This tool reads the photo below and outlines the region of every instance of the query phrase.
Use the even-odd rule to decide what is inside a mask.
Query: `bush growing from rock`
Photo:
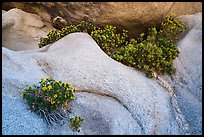
[[[84,118],[78,117],[76,116],[75,118],[71,118],[67,121],[70,121],[70,128],[74,130],[75,131],[81,132],[80,131],[80,129],[79,129],[81,126],[83,119]]]
[[[81,22],[77,25],[70,25],[58,31],[56,30],[52,30],[49,32],[48,33],[46,37],[44,38],[41,37],[39,42],[38,44],[39,48],[41,48],[47,45],[48,44],[52,43],[67,35],[71,33],[78,32],[86,32],[90,34],[90,33],[96,29],[97,28],[93,26],[93,24],[86,22],[83,21]]]
[[[115,52],[113,53],[111,57],[121,62],[126,65],[134,67],[144,72],[145,72],[146,76],[153,78],[154,77],[154,73],[160,74],[164,74],[166,72],[169,74],[174,74],[176,70],[172,67],[173,65],[173,59],[174,59],[178,56],[179,52],[176,47],[176,46],[169,38],[165,37],[158,33],[155,27],[154,28],[150,28],[147,36],[145,40],[143,40],[143,38],[144,34],[140,35],[142,36],[136,40],[135,39],[131,39],[129,43],[126,46],[122,47]]]
[[[105,29],[96,29],[90,33],[93,38],[108,55],[111,56],[116,49],[122,46],[123,46],[127,45],[128,41],[126,41],[127,35],[127,31],[123,30],[122,36],[121,34],[117,34],[116,31],[116,27],[115,27],[108,25],[103,28]]]
[[[185,22],[179,21],[181,20],[175,18],[175,15],[170,15],[166,17],[166,18],[161,24],[159,33],[168,38],[172,40],[172,42],[175,42],[179,40],[180,38],[180,34],[185,31],[188,27],[188,26],[183,23]]]
[[[59,125],[57,124],[63,125],[68,118],[69,112],[70,114],[69,102],[75,99],[75,97],[74,93],[76,89],[71,87],[70,83],[63,82],[61,81],[57,81],[50,78],[41,78],[41,81],[39,82],[39,86],[33,85],[35,86],[29,86],[24,88],[21,93],[22,97],[27,101],[29,106],[31,110],[35,112],[42,117],[44,117],[49,127]],[[78,118],[80,117],[75,117]]]
[[[93,26],[93,24],[81,21],[82,22],[75,26],[73,25],[68,26],[60,31],[56,32],[52,32],[52,35],[48,34],[46,38],[41,38],[40,40],[39,47],[45,46],[47,42],[50,43],[59,39],[71,33],[76,32],[86,32],[91,35],[104,52],[114,59],[121,62],[126,65],[136,68],[144,72],[148,77],[153,78],[157,74],[163,75],[164,73],[173,74],[177,71],[173,67],[173,60],[178,56],[179,52],[175,44],[176,41],[180,39],[180,34],[185,31],[187,27],[184,23],[177,19],[172,15],[166,17],[166,19],[162,22],[159,30],[154,27],[150,28],[147,34],[142,33],[139,38],[135,39],[136,38],[129,38],[127,34],[129,32],[124,29],[122,33],[117,33],[116,28],[110,25],[105,26],[103,29]]]

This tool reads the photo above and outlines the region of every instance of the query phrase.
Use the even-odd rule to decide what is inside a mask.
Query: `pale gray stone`
[[[6,47],[2,47],[2,126],[3,134],[61,134],[65,135],[78,134],[90,134],[94,135],[99,134],[108,134],[113,135],[118,134],[123,135],[134,134],[161,135],[202,134],[202,115],[201,111],[202,105],[201,90],[197,88],[202,83],[201,58],[202,55],[201,48],[202,43],[200,22],[196,22],[195,25],[178,44],[178,46],[181,52],[179,56],[175,61],[175,66],[177,70],[177,74],[172,78],[168,76],[160,77],[167,81],[166,85],[172,87],[172,91],[163,88],[164,85],[160,84],[157,80],[147,78],[144,74],[130,67],[124,65],[112,59],[102,51],[92,37],[85,33],[73,33],[68,35],[52,44],[48,45],[41,49],[35,49],[31,48],[26,50],[21,50],[21,44],[16,45],[19,50],[15,52],[13,48]],[[26,103],[20,95],[21,90],[28,85],[37,84],[41,77],[51,76],[52,78],[66,82],[70,82],[72,86],[77,87],[76,96],[76,100],[71,102],[72,112],[72,116],[81,116],[85,119],[80,132],[73,132],[69,127],[69,122],[63,126],[51,129],[48,129],[45,122],[35,114],[28,110]],[[199,13],[198,20],[202,18],[202,14]],[[3,20],[4,26],[10,24]],[[182,84],[182,77],[187,84]],[[185,65],[179,65],[179,60]],[[170,93],[175,91],[175,96]],[[25,45],[30,43],[24,43]]]

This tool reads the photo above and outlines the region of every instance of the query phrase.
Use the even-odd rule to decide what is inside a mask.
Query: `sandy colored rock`
[[[15,7],[23,10],[27,12],[34,13],[38,15],[43,19],[49,22],[53,17],[59,16],[63,18],[70,24],[76,24],[82,21],[89,21],[98,26],[103,26],[108,24],[116,26],[120,30],[125,29],[129,31],[129,35],[136,37],[141,33],[147,31],[148,27],[153,27],[151,26],[159,25],[162,21],[168,14],[173,13],[177,15],[177,16],[181,15],[198,13],[202,11],[202,2],[25,2],[20,3],[16,2],[8,2],[10,3],[4,2],[2,8],[7,10]]]
[[[41,37],[45,37],[48,31],[53,27],[42,22],[41,18],[35,14],[27,13],[19,9],[12,9],[7,12],[3,12],[2,15],[2,38],[3,46],[13,50],[20,50],[33,49],[37,49],[38,47],[39,38]]]
[[[172,6],[169,12],[171,14],[182,15],[193,14],[203,11],[201,10],[202,8],[202,3],[200,2],[174,2],[172,5]]]
[[[58,29],[61,29],[67,26],[68,25],[66,21],[61,17],[57,16],[58,17],[55,17],[52,21],[53,26]]]

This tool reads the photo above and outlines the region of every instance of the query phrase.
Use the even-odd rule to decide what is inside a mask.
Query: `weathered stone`
[[[63,38],[52,44],[46,46],[40,49],[18,51],[14,51],[6,47],[2,47],[2,126],[3,134],[62,134],[64,135],[73,134],[160,134],[164,135],[169,134],[202,134],[202,115],[201,110],[202,106],[201,89],[198,89],[201,83],[201,77],[199,77],[202,73],[201,50],[202,46],[201,31],[202,14],[192,16],[196,21],[190,21],[192,25],[192,30],[177,44],[180,48],[181,52],[178,58],[185,65],[175,65],[178,70],[176,75],[178,78],[173,81],[167,82],[167,86],[174,86],[176,90],[170,91],[162,87],[155,80],[147,78],[144,74],[130,67],[128,67],[112,59],[104,53],[92,38],[88,35],[84,33],[73,33]],[[70,84],[77,88],[76,95],[76,100],[71,102],[72,116],[81,116],[85,118],[84,123],[81,128],[81,133],[73,132],[69,127],[69,123],[61,127],[53,129],[48,129],[45,123],[37,115],[26,109],[27,105],[20,95],[20,91],[27,85],[37,84],[41,77],[46,77],[51,75],[54,79],[72,83]],[[9,21],[3,19],[2,26],[8,26]],[[187,84],[180,86],[182,82],[181,77]],[[5,19],[7,15],[12,15],[4,13]],[[175,91],[175,96],[170,93]],[[30,45],[29,41],[24,45]],[[19,21],[14,25],[18,26]],[[189,58],[184,57],[187,55]]]
[[[58,17],[55,17],[52,21],[53,26],[58,29],[61,29],[67,26],[68,25],[66,21],[66,19],[65,21],[62,17],[56,16]]]
[[[27,83],[34,84],[38,82],[37,77],[50,76],[57,80],[69,82],[80,90],[80,92],[89,92],[93,94],[89,95],[99,99],[97,106],[95,100],[87,94],[86,101],[81,102],[84,97],[80,100],[80,96],[77,96],[77,104],[82,105],[78,113],[74,111],[78,109],[78,105],[72,106],[74,114],[80,115],[87,118],[88,122],[81,127],[82,133],[93,134],[181,134],[180,130],[174,118],[171,114],[172,112],[169,101],[170,97],[167,92],[166,92],[153,81],[147,78],[141,73],[134,70],[115,61],[109,57],[102,51],[91,37],[83,33],[73,33],[52,44],[47,51],[41,52],[37,51],[31,52],[24,51],[16,52],[3,48],[3,53],[5,57],[3,61],[3,82],[10,85],[14,80],[21,81],[21,85],[16,85],[18,90],[12,92],[20,92]],[[69,130],[64,133],[65,127],[61,130],[57,129],[50,133],[69,134]],[[7,130],[7,134],[12,134],[15,130],[19,128],[16,124],[13,129]],[[14,90],[4,86],[3,92]],[[10,127],[9,120],[3,125],[6,131],[6,126]],[[13,120],[20,122],[22,119],[15,117]],[[93,129],[94,127],[102,128],[102,130]],[[8,67],[8,64],[10,64],[17,67]],[[35,76],[31,76],[31,72],[35,72]],[[119,125],[129,125],[128,128],[125,126],[120,127]],[[114,106],[115,110],[107,106]],[[115,118],[124,118],[116,121]],[[7,114],[3,114],[3,119],[5,118]],[[91,116],[94,112],[97,116]],[[35,79],[37,82],[32,83]],[[13,109],[18,112],[17,108]],[[3,108],[3,113],[6,108]],[[90,116],[85,115],[90,113]],[[98,105],[104,103],[104,105]],[[26,125],[27,128],[30,125]]]
[[[185,37],[178,42],[177,45],[180,52],[180,53],[177,59],[175,59],[174,64],[176,68],[176,75],[175,75],[171,77],[167,76],[163,77],[173,88],[174,86],[174,91],[177,97],[179,107],[180,107],[182,112],[189,124],[190,128],[191,134],[200,134],[202,133],[202,129],[198,127],[202,127],[202,13],[197,13],[199,14],[179,16],[181,17],[178,17],[188,24],[189,28],[189,30]]]
[[[141,33],[148,30],[146,28],[154,26],[159,25],[164,18],[170,13],[174,13],[179,16],[179,15],[192,14],[202,11],[202,2],[65,2],[23,2],[20,3],[16,2],[8,2],[10,3],[4,2],[2,8],[7,10],[11,8],[16,7],[21,9],[25,11],[37,14],[45,20],[50,22],[50,19],[59,16],[63,18],[70,24],[76,24],[83,20],[89,21],[98,26],[103,26],[108,24],[113,25],[119,28],[119,30],[125,29],[129,31],[129,35],[137,37]]]
[[[180,15],[194,14],[200,12],[202,12],[202,3],[200,2],[174,2],[172,5],[171,10],[170,8],[169,14],[173,14]]]
[[[44,37],[45,37],[49,30],[53,27],[48,24],[43,23],[40,17],[35,14],[27,13],[19,9],[12,9],[7,12],[3,12],[2,15],[2,39],[3,47],[5,47],[14,50],[20,50],[33,49],[37,49],[38,47],[39,37],[43,36]]]

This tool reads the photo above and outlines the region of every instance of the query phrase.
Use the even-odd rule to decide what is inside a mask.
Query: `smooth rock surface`
[[[202,119],[202,13],[196,13],[198,14],[191,15],[187,15],[179,17],[181,19],[188,24],[190,30],[188,32],[184,38],[177,43],[177,46],[180,52],[180,53],[177,59],[175,59],[174,64],[177,70],[176,75],[175,75],[171,77],[168,76],[164,77],[174,88],[174,92],[176,93],[179,106],[185,117],[185,118],[189,123],[190,128],[190,132],[193,134],[201,134],[202,132]]]
[[[73,33],[56,42],[46,51],[31,52],[23,51],[16,52],[3,48],[3,53],[4,57],[3,62],[3,81],[8,78],[11,83],[13,79],[21,81],[21,86],[25,85],[25,83],[32,84],[30,83],[37,84],[38,79],[43,76],[50,76],[57,80],[60,80],[72,83],[76,87],[82,91],[87,91],[98,95],[107,96],[113,100],[109,102],[102,99],[104,98],[98,96],[100,101],[106,104],[105,105],[101,105],[102,109],[98,109],[100,105],[96,105],[93,99],[83,103],[83,105],[89,108],[82,107],[81,113],[78,114],[90,118],[86,120],[93,119],[86,123],[85,128],[89,127],[90,129],[83,130],[83,125],[82,128],[83,132],[89,134],[166,134],[164,133],[173,134],[179,134],[179,128],[171,114],[171,110],[168,93],[163,90],[156,82],[149,79],[139,72],[138,72],[111,59],[102,51],[92,38],[86,34],[80,33]],[[97,113],[97,116],[101,115],[102,121],[106,123],[106,125],[101,125],[101,122],[97,124],[98,118],[85,115],[90,108],[93,113]],[[111,122],[115,117],[122,117],[125,119],[117,120],[118,123]],[[124,125],[122,124],[129,125],[130,128],[123,126],[118,129],[116,125]],[[91,129],[95,127],[99,127],[105,129],[101,131],[96,129]],[[13,72],[15,67],[8,67],[13,64],[16,65],[15,73]],[[108,108],[106,106],[114,106],[115,110]],[[10,88],[5,88],[5,91],[10,91]],[[79,107],[73,107],[73,111]],[[16,121],[21,120],[16,117]],[[91,126],[94,123],[98,125]],[[31,72],[35,72],[33,76]],[[57,130],[57,134],[61,131]],[[86,104],[90,102],[93,104]],[[20,92],[18,89],[16,92]],[[78,104],[81,104],[78,100]],[[3,108],[3,110],[9,108]],[[92,120],[95,118],[96,121]]]
[[[53,28],[52,26],[48,25],[47,25],[42,21],[40,17],[35,14],[27,13],[19,9],[12,9],[7,12],[2,12],[2,41],[3,47],[4,47],[17,51],[19,50],[36,49],[38,48],[39,37],[45,37],[48,31]]]
[[[196,95],[200,96],[201,92],[198,90],[189,92],[188,87],[195,88],[189,84],[181,90],[179,90],[180,79],[168,80],[170,77],[166,77],[168,84],[176,87],[175,90],[176,96],[173,96],[169,91],[164,88],[155,80],[147,78],[144,74],[132,68],[126,66],[112,59],[104,53],[92,38],[88,35],[84,33],[72,33],[52,44],[40,49],[35,49],[14,51],[8,47],[2,47],[2,126],[3,134],[61,134],[65,135],[78,134],[132,134],[145,134],[152,135],[156,134],[160,135],[187,134],[202,134],[202,116],[201,112],[202,104],[201,105],[202,98],[198,99]],[[51,76],[52,78],[66,82],[70,82],[72,86],[77,87],[76,96],[76,100],[71,102],[72,112],[72,116],[80,116],[84,117],[84,122],[81,128],[81,132],[73,132],[69,127],[69,123],[61,127],[53,129],[48,129],[44,121],[29,110],[27,110],[27,105],[20,95],[21,90],[28,85],[37,84],[41,77],[46,77]],[[180,41],[179,47],[186,46],[185,40],[191,46],[195,45],[188,42],[188,34],[194,39],[198,37],[196,47],[193,51],[196,50],[194,55],[199,54],[197,57],[192,56],[187,60],[193,61],[199,64],[201,55],[200,51],[202,39],[197,34],[201,35],[200,30],[200,22],[195,21],[193,29],[189,31],[185,38]],[[196,80],[200,81],[203,78],[197,77],[202,73],[200,66],[192,67],[188,70],[195,70],[192,74]],[[176,74],[176,76],[187,79],[191,76],[185,70],[182,75]],[[179,59],[185,61],[186,54],[180,54]],[[10,23],[2,20],[2,26]],[[202,14],[191,16],[198,16],[197,20],[200,20]],[[192,48],[183,48],[192,51]],[[19,44],[18,48],[24,45]],[[175,65],[179,72],[179,67]],[[196,83],[198,86],[202,82]],[[24,43],[25,45],[31,43]]]

